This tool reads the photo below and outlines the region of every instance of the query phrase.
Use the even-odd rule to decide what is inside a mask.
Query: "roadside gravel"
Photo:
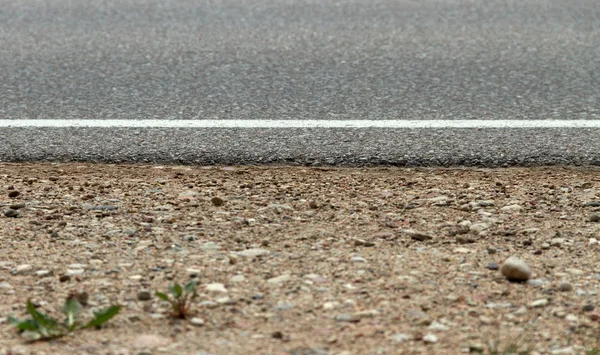
[[[577,354],[598,345],[600,266],[600,168],[420,169],[382,168],[356,169],[284,167],[209,167],[70,164],[0,164],[0,354],[290,354],[443,354],[489,352],[490,341],[504,347],[519,340],[535,354]],[[116,304],[124,306],[120,314],[100,330],[86,330],[52,342],[25,343],[7,320],[8,316],[25,317],[25,302],[29,297],[40,309],[56,315],[66,296],[74,294],[86,301],[85,313]],[[184,283],[193,278],[198,279],[200,297],[189,320],[169,319],[167,305],[152,295],[175,282]]]

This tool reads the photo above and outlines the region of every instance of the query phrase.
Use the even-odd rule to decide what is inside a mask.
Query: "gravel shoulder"
[[[504,348],[519,340],[535,354],[579,354],[598,345],[600,267],[598,263],[600,232],[600,168],[555,167],[492,169],[452,169],[252,167],[218,167],[69,164],[0,164],[0,354],[290,354],[447,354],[489,351],[489,343],[498,342]],[[7,320],[9,316],[24,317],[28,297],[42,310],[56,315],[69,294],[86,299],[85,314],[115,303],[123,307],[120,314],[100,330],[85,330],[52,342],[25,343]],[[188,321],[169,318],[168,305],[151,295],[175,282],[184,283],[193,278],[199,281],[199,298]],[[510,256],[519,257],[532,271],[527,282],[509,282],[499,270]]]

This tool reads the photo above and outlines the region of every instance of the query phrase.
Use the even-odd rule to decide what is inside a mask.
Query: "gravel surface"
[[[161,353],[197,354],[446,354],[488,351],[490,342],[505,348],[522,337],[522,349],[532,347],[532,354],[577,354],[598,344],[600,271],[596,255],[600,247],[600,176],[598,168],[418,169],[377,168],[347,169],[286,167],[199,167],[72,164],[0,164],[0,354],[144,354]],[[121,313],[101,330],[86,330],[52,342],[26,344],[6,319],[10,316],[24,317],[26,298],[48,313],[56,314],[68,294],[86,300],[85,313],[117,303],[123,306]],[[186,283],[191,278],[198,279],[200,296],[187,320],[170,319],[167,305],[153,296],[155,290],[165,291],[172,282]]]

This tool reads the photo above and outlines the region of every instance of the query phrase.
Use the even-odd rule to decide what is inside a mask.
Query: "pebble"
[[[522,260],[516,257],[511,256],[504,262],[500,270],[503,276],[504,276],[510,281],[526,281],[530,278],[532,273],[528,265]]]
[[[419,241],[424,241],[433,239],[434,238],[430,235],[426,233],[422,232],[412,229],[403,229],[401,232],[409,236],[411,239]]]
[[[196,317],[194,317],[190,319],[190,323],[195,326],[202,326],[206,323],[205,322],[202,318]]]
[[[10,205],[9,208],[14,210],[18,210],[26,207],[26,204],[22,202],[21,203],[17,203],[13,204]]]
[[[221,198],[216,196],[211,198],[211,202],[214,206],[218,207],[223,205],[225,201]]]
[[[323,305],[323,309],[326,310],[331,310],[335,309],[338,305],[338,303],[336,302],[325,302]]]
[[[143,291],[139,291],[137,295],[137,299],[140,301],[147,301],[152,299],[152,295],[150,291],[146,290],[141,290]]]
[[[255,257],[267,255],[271,252],[269,250],[257,248],[252,248],[254,249],[247,249],[236,253],[236,255],[244,257]]]
[[[228,291],[222,283],[209,283],[211,284],[207,284],[205,288],[209,292],[223,293],[227,293]]]
[[[33,269],[32,265],[26,264],[20,264],[22,265],[18,265],[13,271],[13,274],[16,275],[25,275],[30,273]]]
[[[490,270],[499,270],[499,265],[497,263],[493,262],[487,264],[486,268]]]
[[[534,308],[546,306],[548,303],[549,302],[548,299],[539,299],[530,303],[529,306],[530,307]]]
[[[72,276],[83,275],[84,273],[84,269],[67,269],[66,274],[67,275]]]
[[[243,275],[235,275],[230,278],[230,281],[235,283],[240,282],[242,282],[246,280],[245,276]]]
[[[591,304],[587,304],[583,306],[582,309],[583,312],[591,312],[595,310],[595,306]]]
[[[267,280],[267,283],[274,284],[278,284],[286,282],[292,279],[290,274],[284,274],[279,276],[271,278]]]
[[[552,238],[550,242],[550,245],[554,247],[559,247],[563,245],[565,241],[565,239],[563,238]]]
[[[355,256],[351,258],[351,261],[354,262],[363,263],[367,261],[365,258],[359,256]]]
[[[523,208],[522,206],[517,204],[512,204],[514,205],[508,205],[501,208],[501,212],[506,213],[511,213],[520,212]]]
[[[430,334],[426,334],[423,338],[423,341],[426,343],[437,343],[438,339],[436,335],[429,333]]]
[[[544,279],[530,279],[532,280],[528,280],[527,283],[528,284],[531,286],[536,287],[540,287],[548,283],[548,281]]]
[[[20,192],[16,190],[13,190],[8,193],[8,197],[13,198],[17,197],[21,194]]]
[[[3,212],[4,216],[10,218],[16,218],[21,215],[20,214],[17,210],[10,209]]]
[[[354,315],[345,313],[343,314],[339,314],[335,316],[335,321],[340,322],[356,322],[360,321],[360,318]]]
[[[600,222],[600,215],[598,214],[594,214],[592,215],[588,217],[590,218],[588,218],[590,222]]]
[[[560,287],[559,285],[559,290],[565,292],[572,291],[573,289],[573,287],[571,283],[567,282],[561,282]]]

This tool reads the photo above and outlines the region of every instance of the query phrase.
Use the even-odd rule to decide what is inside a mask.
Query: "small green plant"
[[[62,310],[66,317],[65,321],[61,323],[57,320],[48,315],[38,311],[30,300],[27,301],[27,310],[31,318],[29,319],[20,320],[13,317],[9,317],[9,323],[18,328],[24,338],[29,341],[46,340],[61,337],[75,330],[84,329],[93,327],[98,328],[111,319],[119,312],[121,307],[117,305],[104,309],[94,313],[94,318],[85,324],[78,323],[78,318],[82,310],[81,304],[74,297],[69,297],[64,304]]]
[[[166,294],[158,291],[154,294],[161,299],[170,303],[171,305],[171,315],[176,318],[185,319],[189,315],[191,304],[197,296],[196,287],[197,289],[198,284],[196,280],[192,280],[183,287],[176,283],[167,287],[172,297],[170,297]]]

